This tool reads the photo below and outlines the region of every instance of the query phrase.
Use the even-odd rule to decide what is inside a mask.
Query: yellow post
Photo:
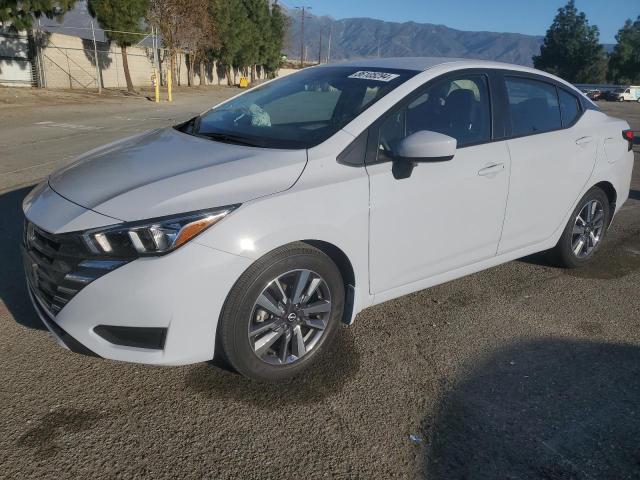
[[[158,103],[160,102],[160,97],[159,78],[158,73],[156,69],[155,68],[153,74],[155,93],[155,102]]]
[[[168,101],[171,102],[172,102],[172,73],[173,72],[169,71],[167,76],[168,94]]]

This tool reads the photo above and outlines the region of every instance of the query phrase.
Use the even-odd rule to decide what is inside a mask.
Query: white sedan
[[[485,61],[430,58],[368,60],[310,68],[252,89],[177,127],[150,131],[91,151],[52,175],[25,199],[24,261],[29,291],[38,314],[60,343],[75,351],[123,361],[176,366],[221,357],[244,376],[275,381],[299,373],[326,350],[341,323],[349,324],[364,308],[543,250],[560,265],[578,268],[591,260],[600,247],[613,217],[628,197],[633,163],[632,136],[627,122],[607,116],[578,90],[559,78],[529,68]]]

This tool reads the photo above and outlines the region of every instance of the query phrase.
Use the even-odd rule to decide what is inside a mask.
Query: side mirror
[[[401,141],[397,148],[394,156],[393,173],[396,179],[409,178],[413,170],[417,163],[450,161],[455,156],[457,145],[457,140],[447,135],[436,132],[428,131],[419,131],[408,136]]]

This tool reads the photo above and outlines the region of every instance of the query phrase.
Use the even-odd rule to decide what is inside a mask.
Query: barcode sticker
[[[385,82],[391,81],[400,76],[397,74],[389,73],[385,72],[367,71],[358,71],[349,76],[348,78],[371,80]]]

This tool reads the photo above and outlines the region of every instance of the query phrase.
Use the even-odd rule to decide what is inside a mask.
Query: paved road
[[[170,123],[203,108],[201,96],[170,108],[105,104],[47,109],[0,119],[1,163],[4,193],[0,193],[0,386],[0,478],[394,478],[463,479],[628,479],[640,477],[640,170],[636,168],[631,199],[619,214],[598,260],[586,269],[571,272],[549,267],[539,258],[527,258],[371,308],[359,315],[354,326],[342,329],[333,352],[309,375],[280,386],[259,385],[206,364],[176,368],[159,368],[124,364],[79,356],[58,348],[40,327],[26,299],[17,253],[20,231],[19,204],[29,188],[16,187],[31,182],[79,151],[136,129]],[[640,130],[640,105],[604,105],[629,120]],[[96,130],[36,124],[47,121],[101,128]],[[15,141],[33,147],[15,148]]]
[[[44,106],[24,108],[20,106],[0,105],[0,192],[21,185],[31,184],[47,175],[54,169],[70,161],[79,154],[103,144],[149,129],[176,124],[193,116],[233,94],[239,93],[237,89],[213,88],[189,93],[177,92],[174,104],[164,103],[156,104],[143,97],[108,97],[102,98],[88,97],[84,103],[69,103],[65,94],[58,102],[53,92]]]

